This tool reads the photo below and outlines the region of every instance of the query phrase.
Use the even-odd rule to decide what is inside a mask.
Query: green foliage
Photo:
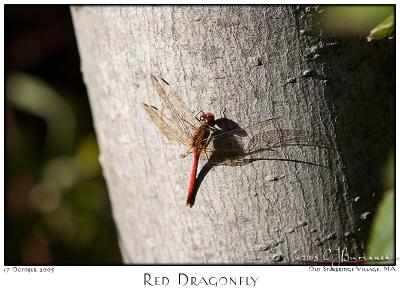
[[[394,29],[394,14],[392,13],[375,27],[376,28],[372,29],[367,37],[367,41],[378,40],[385,39],[391,37],[393,33]]]
[[[48,149],[55,152],[70,152],[74,143],[76,122],[74,113],[72,109],[65,99],[54,89],[44,81],[35,76],[20,72],[15,72],[8,75],[6,85],[6,94],[7,102],[16,109],[42,118],[46,123],[48,132],[46,140],[46,144]]]
[[[394,186],[394,173],[395,169],[394,165],[395,161],[394,157],[394,153],[395,152],[391,151],[388,158],[387,162],[384,168],[384,189],[387,190],[392,190]]]
[[[8,75],[6,87],[6,98],[11,118],[7,126],[16,126],[7,133],[7,175],[8,231],[16,234],[8,241],[7,249],[21,249],[19,253],[7,256],[7,263],[16,264],[37,263],[41,264],[108,263],[120,263],[120,258],[116,243],[114,227],[110,214],[107,192],[98,160],[99,152],[95,136],[92,130],[88,132],[83,120],[77,125],[78,111],[89,117],[91,113],[81,105],[73,105],[73,98],[60,93],[52,85],[36,76],[22,72],[13,72]],[[44,121],[43,126],[36,123]],[[31,118],[27,124],[26,118]],[[39,134],[45,134],[43,139]],[[21,191],[22,186],[25,190]]]
[[[384,196],[379,206],[377,213],[373,222],[372,228],[368,245],[367,254],[368,257],[383,257],[387,256],[391,259],[394,258],[394,197],[393,190],[389,190]],[[393,263],[393,261],[389,261],[389,263]]]
[[[80,169],[81,174],[85,179],[89,179],[98,175],[101,173],[100,163],[98,162],[99,152],[97,144],[96,139],[94,135],[90,135],[82,140],[79,145],[75,157],[76,161]]]
[[[390,19],[389,15],[393,15],[393,6],[389,5],[332,5],[326,6],[322,5],[322,13],[318,13],[317,16],[321,24],[323,31],[331,35],[340,36],[354,36],[362,38],[367,35],[370,30],[378,23],[387,17]]]
[[[99,153],[96,140],[86,91],[79,68],[79,54],[77,50],[68,6],[31,7],[28,14],[25,5],[5,10],[6,53],[5,74],[5,189],[4,263],[8,265],[54,264],[65,265],[120,264],[121,260],[115,228],[112,218],[105,184],[98,161]]]
[[[395,220],[394,215],[394,189],[393,191],[394,183],[394,154],[391,152],[384,170],[384,185],[386,192],[380,203],[372,225],[367,250],[367,257],[389,257],[389,259],[394,259],[394,224]],[[394,263],[391,260],[386,263]]]

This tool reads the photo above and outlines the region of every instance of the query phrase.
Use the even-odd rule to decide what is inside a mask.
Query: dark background
[[[98,150],[86,90],[82,81],[79,56],[69,9],[67,5],[5,5],[5,12],[5,160],[5,265],[46,264],[65,265],[118,264],[122,263],[117,242],[117,234],[111,214],[111,210],[106,187],[98,160]]]

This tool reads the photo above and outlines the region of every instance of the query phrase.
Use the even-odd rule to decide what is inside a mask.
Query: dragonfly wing
[[[213,140],[217,140],[221,139],[222,140],[223,138],[235,136],[235,138],[245,138],[245,137],[249,138],[249,135],[258,133],[267,127],[272,126],[279,120],[279,117],[273,117],[275,118],[270,118],[260,122],[243,127],[237,126],[231,130],[224,131],[220,132],[219,131],[213,134]]]
[[[238,149],[232,149],[228,150],[217,150],[211,153],[205,152],[202,158],[207,160],[209,164],[215,165],[236,166],[240,166],[245,165],[258,160],[266,160],[269,158],[277,156],[279,153],[278,151],[270,149],[262,149],[254,151],[248,152]]]
[[[252,137],[247,146],[252,149],[256,149],[260,147],[268,147],[272,148],[292,146],[306,146],[325,147],[329,147],[329,141],[327,136],[323,135],[315,136],[310,132],[303,130],[278,129],[274,130],[261,132]]]
[[[258,159],[264,159],[269,157],[276,156],[278,152],[267,146],[255,147],[249,147],[247,142],[242,138],[238,138],[232,135],[228,137],[213,139],[202,154],[204,154],[209,162],[215,165],[227,165],[231,166],[244,165],[254,161]]]
[[[279,153],[276,149],[293,145],[296,146],[312,146],[323,147],[328,145],[327,140],[323,137],[315,137],[309,132],[302,130],[297,130],[279,129],[276,125],[274,130],[264,131],[260,129],[271,123],[273,118],[250,126],[242,129],[246,131],[247,136],[240,135],[236,136],[235,132],[232,132],[214,135],[208,146],[203,153],[208,156],[208,160],[215,165],[244,165],[257,160],[261,160],[273,157]]]
[[[186,105],[180,97],[175,92],[171,91],[168,83],[164,80],[151,74],[151,80],[153,85],[161,99],[165,107],[171,112],[172,118],[179,129],[185,134],[187,138],[190,138],[196,126],[195,116]]]
[[[154,122],[161,132],[169,141],[178,143],[182,144],[186,144],[185,137],[185,135],[180,132],[177,128],[171,125],[170,120],[167,120],[156,107],[143,103],[142,105],[144,109],[147,113],[152,121]]]

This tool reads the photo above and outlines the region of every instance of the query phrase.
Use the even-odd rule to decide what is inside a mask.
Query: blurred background
[[[122,264],[117,241],[117,235],[112,216],[105,183],[98,160],[98,150],[86,90],[81,77],[79,56],[69,9],[66,5],[43,6],[39,5],[5,5],[5,75],[6,91],[5,116],[5,265],[34,264],[76,265],[97,264]]]
[[[79,56],[68,5],[5,5],[5,12],[5,162],[5,265],[43,264],[62,265],[101,265],[122,263],[117,241],[117,234],[112,217],[106,187],[98,160],[98,150],[86,90],[81,77]],[[322,17],[320,23],[324,30],[336,34],[346,34],[371,42],[393,38],[394,24],[394,6],[315,6],[315,13]],[[386,167],[382,167],[382,181],[386,190],[373,223],[367,254],[373,256],[387,254],[394,256],[394,149],[388,157]]]
[[[394,112],[395,90],[395,63],[394,42],[395,34],[394,30],[395,24],[395,7],[392,5],[321,5],[315,9],[315,14],[323,32],[329,35],[338,36],[350,37],[365,43],[365,46],[374,46],[378,44],[387,47],[393,53],[388,56],[379,56],[382,67],[387,69],[390,74],[384,82],[386,90],[382,92],[382,104],[387,104],[391,106],[387,111],[387,118],[390,126],[394,126],[395,110]],[[395,146],[387,146],[386,162],[381,168],[379,180],[382,184],[383,191],[382,195],[374,196],[379,200],[368,237],[367,247],[365,255],[372,264],[395,264],[395,209],[394,202],[395,196],[394,192],[395,150]],[[390,130],[383,130],[381,137],[388,134],[395,134]],[[394,138],[391,142],[395,142]]]

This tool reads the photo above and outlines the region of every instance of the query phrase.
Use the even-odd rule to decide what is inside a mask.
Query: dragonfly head
[[[207,113],[203,113],[200,117],[200,122],[208,124],[210,126],[214,126],[215,124],[215,118],[213,114],[209,112]]]

